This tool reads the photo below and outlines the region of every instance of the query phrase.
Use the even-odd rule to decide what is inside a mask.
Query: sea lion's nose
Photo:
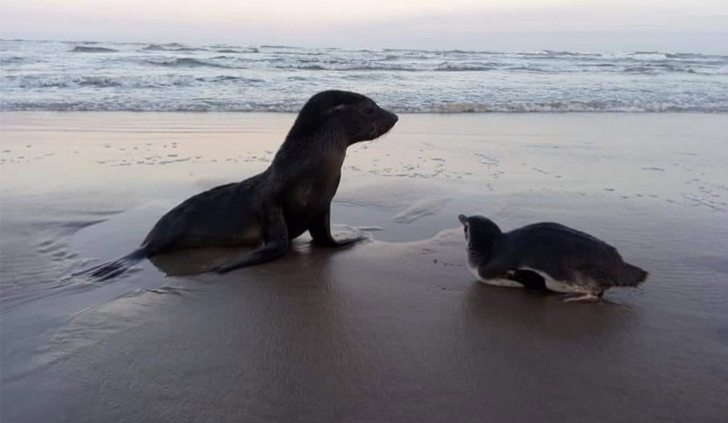
[[[387,114],[390,121],[391,119],[391,124],[393,125],[397,123],[398,119],[399,119],[397,115],[389,111],[385,111]]]

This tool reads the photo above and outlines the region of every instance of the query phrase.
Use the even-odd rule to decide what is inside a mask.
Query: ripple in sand
[[[450,198],[436,198],[432,199],[427,199],[416,202],[405,209],[393,217],[393,220],[398,223],[411,223],[421,218],[439,213],[452,199]]]

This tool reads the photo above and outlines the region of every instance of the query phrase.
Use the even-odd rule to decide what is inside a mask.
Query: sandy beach
[[[403,114],[394,130],[382,139],[350,148],[332,212],[338,231],[356,227],[369,233],[369,240],[338,251],[310,247],[304,236],[282,260],[221,275],[194,275],[196,270],[237,251],[193,251],[146,261],[124,277],[98,284],[71,277],[72,272],[132,251],[162,214],[188,196],[223,183],[241,180],[264,170],[282,141],[295,115],[254,113],[92,113],[9,112],[0,114],[0,420],[4,422],[211,421],[292,422],[604,422],[725,421],[728,386],[728,175],[728,120],[725,115],[674,113]],[[467,270],[459,213],[487,215],[506,230],[537,221],[556,221],[593,234],[616,246],[627,260],[651,272],[648,282],[637,290],[610,290],[602,303],[565,303],[556,295],[481,285]]]

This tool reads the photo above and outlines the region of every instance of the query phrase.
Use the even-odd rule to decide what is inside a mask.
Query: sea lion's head
[[[348,145],[363,141],[373,140],[387,133],[395,124],[398,120],[397,115],[381,108],[371,99],[363,95],[353,92],[334,90],[319,92],[309,99],[300,112],[287,138],[297,138],[324,137],[340,139],[343,137]]]

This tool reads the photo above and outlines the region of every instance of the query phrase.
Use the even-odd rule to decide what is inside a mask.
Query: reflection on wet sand
[[[250,247],[240,247],[238,248],[206,248],[186,249],[153,256],[149,260],[155,267],[169,276],[188,276],[206,273],[208,269],[246,254],[256,248]],[[325,251],[330,255],[356,247],[356,243],[336,248],[317,247],[310,244],[311,239],[308,234],[304,234],[292,242],[289,250],[285,255],[304,255],[309,254],[315,256]],[[351,235],[355,233],[364,235],[365,239],[357,243],[359,244],[371,241],[371,234],[360,229],[341,225],[332,225],[332,233],[335,237]]]

